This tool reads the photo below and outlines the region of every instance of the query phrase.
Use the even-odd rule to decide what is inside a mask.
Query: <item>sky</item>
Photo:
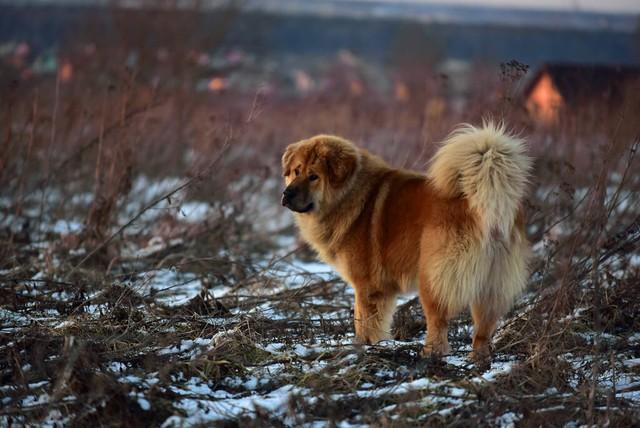
[[[418,3],[451,4],[497,7],[532,9],[561,10],[570,10],[591,11],[609,13],[619,13],[640,14],[640,0],[373,0],[394,3]],[[0,0],[0,4],[5,3],[23,4],[34,3],[96,3],[105,2],[108,0]],[[220,2],[220,0],[205,0],[204,4],[210,1],[215,2]],[[370,0],[341,0],[344,1],[372,1]]]
[[[438,4],[454,4],[484,6],[533,9],[570,10],[591,11],[611,13],[625,13],[640,14],[640,0],[385,0],[391,2],[435,3]]]

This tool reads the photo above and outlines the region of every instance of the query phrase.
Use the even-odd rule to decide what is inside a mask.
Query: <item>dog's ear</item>
[[[286,177],[290,175],[291,171],[291,164],[298,144],[294,143],[289,145],[286,149],[282,157],[282,166],[283,176]]]
[[[343,184],[355,171],[357,167],[358,159],[357,149],[351,144],[341,140],[325,139],[320,142],[318,146],[318,153],[325,163],[330,183],[337,187]]]

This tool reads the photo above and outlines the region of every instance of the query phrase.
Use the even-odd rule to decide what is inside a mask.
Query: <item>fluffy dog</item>
[[[506,313],[525,286],[530,247],[525,235],[522,203],[531,166],[523,141],[506,132],[504,126],[486,122],[481,129],[465,124],[447,137],[431,161],[426,175],[391,167],[380,158],[344,139],[335,136],[321,135],[289,145],[281,159],[286,184],[281,203],[292,211],[302,236],[317,252],[320,258],[334,267],[343,279],[353,286],[356,297],[354,314],[356,341],[371,344],[389,337],[391,320],[398,294],[417,290],[427,321],[427,337],[422,355],[448,353],[448,320],[465,308],[470,307],[474,325],[472,358],[484,360],[490,356],[490,340],[499,319]]]

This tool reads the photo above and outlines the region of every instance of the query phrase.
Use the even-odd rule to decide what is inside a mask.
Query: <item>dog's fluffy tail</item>
[[[466,123],[449,135],[432,160],[427,174],[436,188],[444,196],[453,197],[461,195],[468,199],[470,206],[479,218],[483,235],[486,239],[493,233],[497,232],[503,237],[509,237],[522,199],[525,193],[532,162],[526,153],[524,141],[506,132],[504,125],[486,121],[480,129]]]

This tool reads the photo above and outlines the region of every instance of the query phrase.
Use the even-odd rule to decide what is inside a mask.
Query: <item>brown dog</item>
[[[427,175],[390,167],[380,158],[339,137],[321,135],[289,145],[281,158],[286,186],[281,203],[295,212],[295,219],[303,237],[318,253],[321,259],[334,266],[343,279],[354,287],[356,297],[354,318],[357,341],[370,344],[389,337],[391,317],[395,308],[397,294],[417,289],[427,321],[427,337],[423,355],[448,353],[449,348],[447,334],[448,320],[466,307],[470,307],[474,322],[473,357],[483,360],[489,356],[489,343],[497,322],[508,310],[526,284],[529,248],[524,229],[524,218],[521,205],[531,164],[522,141],[505,133],[504,127],[489,123],[480,128],[464,125],[449,136],[432,160]]]

